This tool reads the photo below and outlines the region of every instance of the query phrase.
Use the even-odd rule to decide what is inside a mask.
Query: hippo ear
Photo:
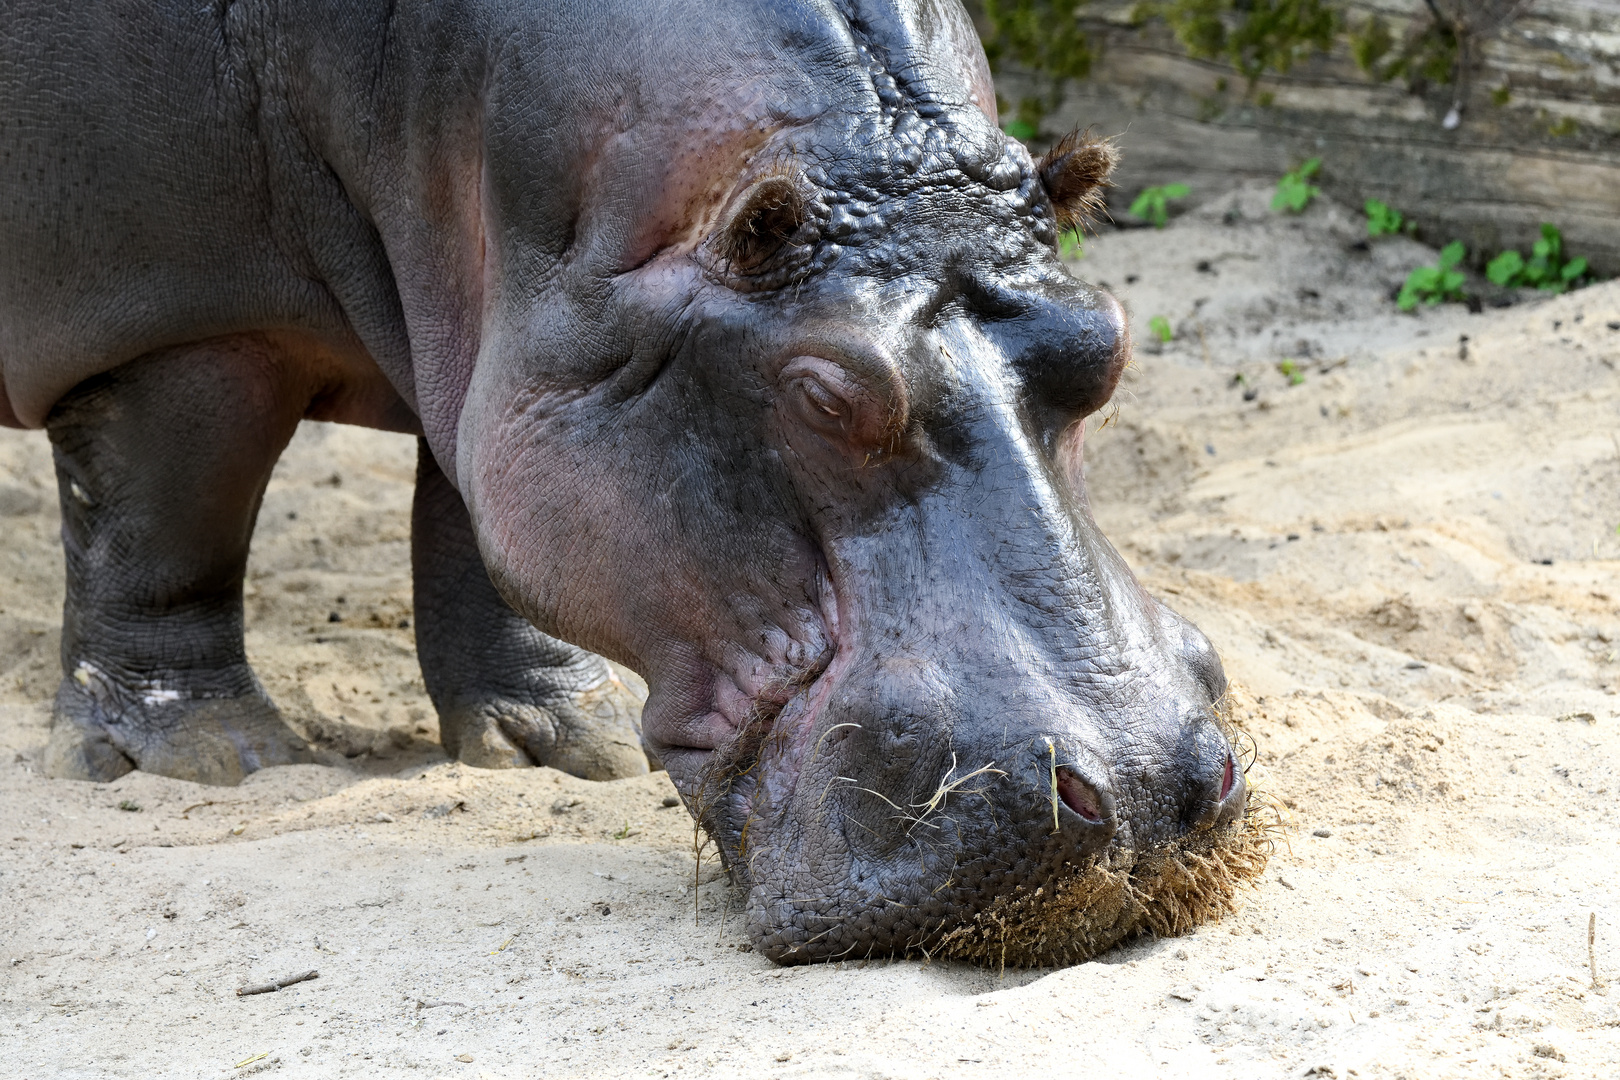
[[[745,272],[763,264],[779,249],[794,237],[806,219],[806,199],[795,177],[784,175],[771,175],[755,183],[743,194],[739,206],[720,231],[715,241],[716,251],[732,269]]]
[[[1059,231],[1081,228],[1104,211],[1103,189],[1111,185],[1108,178],[1118,161],[1118,150],[1112,140],[1095,138],[1090,133],[1077,130],[1065,136],[1038,161],[1036,167],[1053,205]]]

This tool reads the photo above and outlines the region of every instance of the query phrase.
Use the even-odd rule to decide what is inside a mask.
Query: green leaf
[[[1321,190],[1308,183],[1308,178],[1320,169],[1321,158],[1312,158],[1297,168],[1286,173],[1279,179],[1276,192],[1271,205],[1273,210],[1284,210],[1295,213],[1301,212]]]
[[[1180,198],[1191,192],[1186,184],[1172,183],[1173,184],[1145,188],[1131,204],[1129,211],[1132,215],[1148,221],[1158,228],[1163,228],[1168,218],[1168,200]]]
[[[1436,266],[1420,266],[1411,270],[1397,298],[1397,306],[1404,311],[1411,310],[1420,301],[1430,307],[1446,301],[1463,299],[1467,276],[1465,272],[1455,268],[1466,255],[1466,249],[1460,241],[1453,241],[1440,251]]]
[[[1019,119],[1012,119],[1002,125],[1002,130],[1011,137],[1020,141],[1027,142],[1033,139],[1038,135],[1038,131],[1034,125]]]
[[[1167,318],[1161,315],[1155,315],[1149,321],[1149,328],[1151,333],[1157,337],[1163,343],[1167,343],[1173,339],[1173,330]]]
[[[1560,271],[1561,278],[1567,282],[1571,282],[1585,274],[1588,267],[1588,260],[1584,257],[1578,257],[1566,263]]]
[[[1301,212],[1319,191],[1293,174],[1289,174],[1280,180],[1271,205],[1274,210],[1284,210],[1295,213]]]
[[[1149,188],[1141,193],[1131,205],[1129,211],[1132,215],[1150,222],[1157,228],[1162,228],[1167,220],[1168,214],[1166,202],[1161,190],[1156,188]]]
[[[1368,219],[1368,235],[1372,237],[1398,233],[1402,227],[1404,216],[1381,201],[1369,198],[1364,205]]]
[[[1488,263],[1486,269],[1487,278],[1496,285],[1506,287],[1517,284],[1525,268],[1524,258],[1515,250],[1507,250],[1502,252]]]

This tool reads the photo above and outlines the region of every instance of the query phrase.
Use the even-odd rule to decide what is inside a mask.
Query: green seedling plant
[[[1163,228],[1167,221],[1169,209],[1168,205],[1171,200],[1183,198],[1190,193],[1190,187],[1181,183],[1172,183],[1165,185],[1149,187],[1141,192],[1129,207],[1129,213],[1136,217],[1148,221],[1156,228]]]
[[[1488,280],[1501,287],[1532,287],[1545,291],[1560,293],[1579,286],[1588,273],[1588,260],[1582,257],[1564,260],[1562,232],[1549,222],[1541,225],[1541,238],[1534,243],[1531,257],[1527,262],[1517,250],[1505,250],[1491,260],[1486,269]]]
[[[1301,213],[1318,194],[1321,190],[1308,181],[1321,170],[1321,158],[1317,157],[1308,160],[1279,179],[1276,192],[1271,203],[1272,209],[1295,213]]]
[[[1168,319],[1161,315],[1155,315],[1149,321],[1149,331],[1163,343],[1169,343],[1174,337],[1173,329]]]
[[[1079,260],[1084,254],[1082,237],[1077,230],[1071,230],[1063,233],[1059,241],[1059,253],[1061,258],[1067,260]]]
[[[1305,374],[1292,359],[1285,359],[1277,364],[1277,370],[1288,379],[1290,386],[1296,386],[1302,384],[1305,380]]]
[[[1420,302],[1433,307],[1444,301],[1460,301],[1464,299],[1462,287],[1466,280],[1465,272],[1455,269],[1466,255],[1466,247],[1459,241],[1452,241],[1440,251],[1437,265],[1416,268],[1410,272],[1398,295],[1397,306],[1401,311],[1410,311]]]
[[[1384,235],[1395,235],[1404,230],[1411,231],[1412,224],[1404,221],[1403,216],[1399,211],[1376,199],[1368,199],[1364,205],[1368,221],[1368,236],[1374,238]]]
[[[1012,119],[1001,125],[1004,133],[1015,139],[1026,143],[1036,138],[1039,133],[1035,125],[1021,119]]]

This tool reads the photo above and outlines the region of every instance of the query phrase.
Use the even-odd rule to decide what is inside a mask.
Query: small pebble
[[[1313,830],[1312,835],[1321,838],[1328,838],[1332,836],[1331,830],[1327,828],[1320,828]]]

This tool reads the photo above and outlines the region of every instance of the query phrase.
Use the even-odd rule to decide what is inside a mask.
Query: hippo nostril
[[[1235,761],[1233,755],[1229,749],[1225,754],[1217,796],[1212,800],[1208,799],[1208,787],[1203,787],[1204,797],[1194,797],[1187,808],[1196,816],[1189,820],[1190,827],[1199,829],[1217,827],[1241,817],[1245,810],[1244,781],[1243,775]]]
[[[1095,824],[1103,821],[1105,816],[1102,807],[1102,801],[1095,789],[1066,767],[1057,769],[1057,793],[1067,807],[1088,822]]]

